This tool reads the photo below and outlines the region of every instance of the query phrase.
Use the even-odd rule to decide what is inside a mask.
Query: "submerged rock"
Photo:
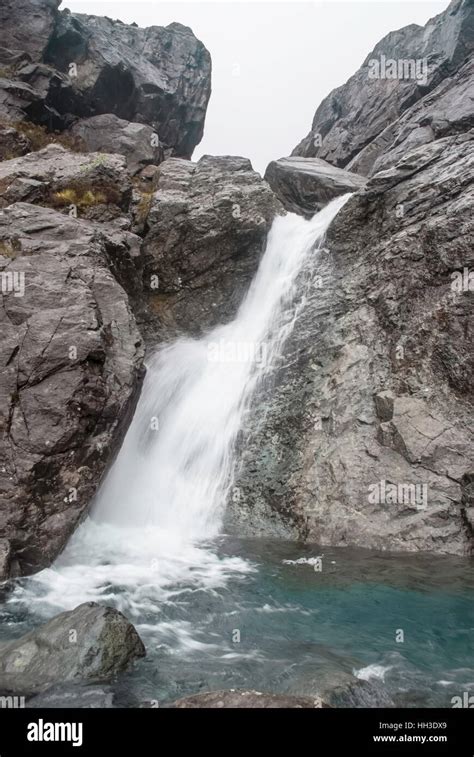
[[[26,703],[26,707],[30,708],[61,709],[97,708],[104,709],[109,709],[114,707],[114,692],[110,686],[85,685],[76,683],[74,684],[60,684],[53,686],[29,699]]]
[[[278,694],[270,694],[251,690],[247,691],[232,690],[227,690],[203,693],[186,697],[176,701],[169,707],[178,708],[325,708],[329,707],[318,697],[301,697]]]
[[[90,602],[81,605],[71,611],[62,613],[39,628],[8,644],[0,649],[0,691],[25,694],[46,691],[54,684],[73,681],[108,681],[116,674],[124,670],[135,660],[145,655],[145,647],[133,626],[119,611]],[[52,691],[42,696],[39,706],[51,706]],[[102,705],[105,699],[101,696]]]
[[[348,192],[354,192],[362,188],[366,182],[364,178],[355,174],[333,166],[323,160],[316,158],[290,157],[272,161],[268,166],[264,177],[268,182],[278,198],[288,211],[310,217],[320,210],[332,199]]]
[[[0,351],[0,453],[2,464],[0,479],[0,538],[10,543],[9,561],[3,561],[4,573],[7,566],[13,575],[30,573],[50,564],[63,548],[89,504],[104,471],[117,450],[138,396],[142,377],[143,347],[126,294],[118,280],[133,290],[140,241],[131,233],[63,215],[52,209],[18,202],[0,212],[0,273],[3,290],[0,312],[2,336]]]

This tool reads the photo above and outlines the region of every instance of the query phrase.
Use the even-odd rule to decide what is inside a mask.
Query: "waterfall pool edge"
[[[110,554],[118,552],[110,542],[110,534],[101,534],[112,546],[107,556],[97,554],[98,534],[90,545],[95,555],[91,571],[96,578],[93,586],[84,579],[83,566],[74,564],[75,548],[84,556],[84,535],[79,533],[62,565],[17,582],[17,587],[1,608],[1,641],[17,637],[64,609],[90,599],[118,608],[134,623],[146,646],[147,656],[110,685],[117,706],[138,706],[149,700],[164,706],[183,696],[218,689],[253,689],[273,693],[313,695],[343,687],[356,680],[371,682],[398,706],[451,707],[451,697],[474,690],[474,564],[472,559],[432,555],[395,554],[224,536],[192,547],[193,551],[179,555],[177,565],[162,559],[154,566],[144,550],[142,563],[114,564]]]

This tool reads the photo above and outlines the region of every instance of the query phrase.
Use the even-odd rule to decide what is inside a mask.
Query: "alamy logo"
[[[0,696],[0,709],[14,709],[25,708],[26,704],[25,703],[25,697],[23,696],[17,697],[19,696]]]
[[[59,723],[45,722],[41,718],[37,722],[32,722],[28,724],[27,740],[31,742],[71,742],[73,747],[78,747],[82,746],[83,740],[83,723]]]
[[[411,506],[419,510],[426,509],[428,498],[428,484],[390,483],[383,480],[379,482],[369,485],[368,490],[369,490],[368,501],[372,504],[398,504]]]
[[[262,343],[233,341],[229,341],[222,339],[216,342],[210,342],[208,345],[208,362],[236,363],[255,363],[259,365],[265,364],[267,355],[266,344]]]
[[[451,698],[452,708],[474,708],[474,695],[471,695],[467,692],[463,692],[462,696],[454,696]]]
[[[427,84],[428,72],[428,65],[427,58],[409,59],[391,59],[382,54],[379,59],[375,58],[368,60],[368,79],[407,80],[414,80],[423,84]]]
[[[469,271],[468,267],[464,267],[462,271],[454,271],[451,275],[451,290],[455,292],[461,292],[474,291],[474,271]]]
[[[25,272],[5,271],[0,273],[0,290],[2,294],[8,294],[13,293],[15,297],[23,297],[25,292]]]

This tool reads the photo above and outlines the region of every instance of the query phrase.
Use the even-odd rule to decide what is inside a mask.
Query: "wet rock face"
[[[444,78],[454,76],[471,54],[474,44],[474,7],[471,0],[452,0],[448,8],[423,26],[412,25],[388,34],[367,57],[362,66],[344,85],[334,90],[317,109],[310,132],[294,150],[293,155],[308,157],[319,157],[335,165],[367,175],[371,172],[375,161],[393,140],[389,127],[412,106],[435,89]],[[467,106],[460,89],[449,109],[460,111]],[[418,133],[414,138],[429,141],[430,120],[421,123],[419,129],[427,129],[426,134]],[[396,75],[393,67],[390,60],[396,63]]]
[[[117,610],[90,602],[81,605],[71,611],[62,613],[37,629],[6,645],[0,651],[0,693],[19,693],[24,696],[46,691],[52,686],[64,682],[103,682],[111,680],[114,675],[124,670],[134,661],[145,656],[145,648],[134,626]],[[39,701],[45,706],[51,706],[46,695]],[[85,689],[83,706],[95,706],[88,703]],[[102,695],[101,706],[105,703]]]
[[[335,218],[309,278],[313,283],[306,292],[307,301],[279,366],[255,404],[255,413],[242,449],[243,469],[236,481],[242,495],[229,504],[229,522],[242,533],[283,535],[331,545],[356,545],[379,549],[469,554],[473,549],[472,502],[468,492],[473,476],[473,296],[472,271],[474,267],[474,133],[439,138],[408,153],[392,167],[373,176],[362,191],[354,195]]]
[[[227,321],[233,317],[256,271],[266,243],[267,234],[274,216],[284,211],[270,188],[252,168],[249,160],[238,157],[219,157],[205,156],[197,163],[172,158],[161,164],[153,179],[154,191],[147,220],[148,231],[144,239],[145,273],[144,282],[149,295],[150,330],[158,339],[184,333],[199,335],[209,328]]]
[[[127,167],[132,174],[138,173],[141,169],[150,164],[157,165],[164,159],[164,151],[153,129],[149,125],[124,121],[111,113],[80,120],[70,130],[73,137],[77,137],[89,152],[107,152],[112,151],[125,156],[127,160]]]
[[[84,116],[111,113],[123,119],[151,125],[158,133],[160,140],[173,155],[189,158],[202,137],[205,114],[210,94],[211,62],[209,53],[188,27],[175,23],[162,27],[156,26],[145,29],[106,18],[76,14],[65,11],[58,15],[54,32],[45,55],[45,62],[70,77],[72,84],[72,103],[75,115]],[[68,102],[61,102],[60,92],[56,103],[52,92],[52,105],[62,113],[68,106]]]
[[[54,210],[18,202],[0,212],[0,274],[3,294],[0,312],[2,336],[0,351],[0,462],[0,532],[7,557],[1,561],[5,576],[31,573],[50,564],[61,551],[88,506],[103,473],[117,449],[138,396],[142,375],[143,347],[126,294],[117,279],[129,280],[140,245],[135,235],[101,224],[69,217]]]
[[[166,27],[155,26],[145,29],[110,19],[58,11],[59,0],[5,0],[0,11],[0,118],[11,126],[17,121],[30,120],[51,130],[60,131],[67,129],[80,119],[86,119],[84,127],[75,127],[97,143],[88,118],[108,115],[109,140],[117,140],[117,149],[109,142],[109,151],[121,152],[137,124],[148,125],[156,135],[158,143],[153,145],[171,155],[189,158],[202,137],[205,117],[211,89],[211,60],[208,51],[187,27],[174,23]],[[112,116],[131,122],[130,126],[119,129]],[[145,132],[142,128],[138,138],[143,141]]]
[[[16,50],[24,51],[36,59],[41,58],[53,33],[58,8],[62,0],[2,0],[0,11],[0,46]]]
[[[15,159],[0,162],[0,208],[16,202],[31,202],[43,204],[70,212],[71,207],[78,214],[85,215],[88,210],[97,206],[115,206],[118,214],[127,209],[131,199],[132,189],[130,178],[125,170],[126,164],[125,159],[118,155],[98,153],[86,154],[73,153],[56,144],[52,144],[43,149]]]
[[[364,186],[366,180],[361,176],[335,167],[323,160],[316,158],[290,157],[271,162],[267,168],[264,178],[270,185],[275,194],[289,212],[297,213],[309,218],[322,208],[333,199],[348,192],[356,192]]]

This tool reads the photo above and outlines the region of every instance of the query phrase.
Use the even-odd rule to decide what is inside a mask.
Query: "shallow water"
[[[183,556],[179,564],[159,562],[154,579],[148,555],[141,555],[133,566],[102,565],[102,581],[98,564],[89,566],[90,574],[75,563],[74,541],[58,566],[22,581],[1,612],[2,639],[20,635],[39,622],[86,599],[97,599],[122,609],[136,626],[147,648],[147,657],[115,683],[118,703],[131,706],[150,699],[165,703],[190,693],[220,688],[254,688],[265,691],[310,694],[350,674],[381,683],[399,706],[451,707],[451,697],[474,691],[474,565],[470,560],[429,555],[423,556],[388,555],[353,549],[320,548],[289,543],[221,537]],[[321,571],[314,570],[316,557],[322,557]],[[84,554],[80,532],[75,547]],[[396,632],[403,630],[404,642],[396,642]],[[76,578],[77,593],[70,591]],[[188,571],[183,571],[183,561],[188,561]]]

